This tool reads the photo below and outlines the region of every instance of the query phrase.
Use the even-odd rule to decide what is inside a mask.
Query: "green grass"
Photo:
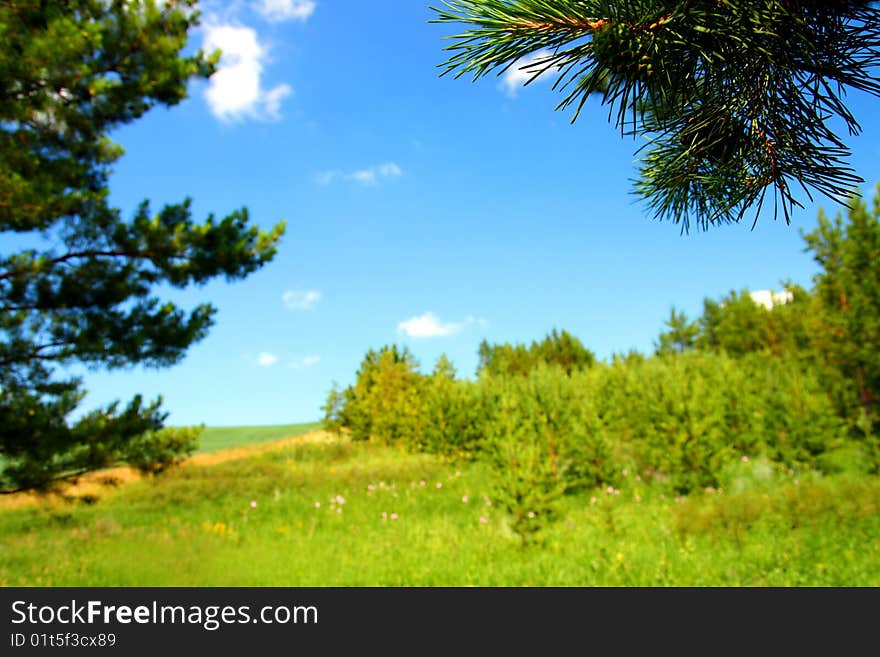
[[[496,505],[488,506],[484,497],[492,490],[489,475],[479,464],[458,465],[375,445],[343,442],[327,444],[303,444],[245,459],[212,466],[179,468],[159,477],[124,485],[93,503],[59,503],[0,511],[0,585],[129,586],[364,586],[452,585],[519,586],[745,585],[758,586],[880,586],[880,482],[876,478],[838,479],[804,476],[765,486],[677,499],[631,478],[618,496],[595,491],[568,498],[563,519],[549,527],[537,543],[523,549]]]
[[[321,428],[320,422],[267,426],[254,426],[206,427],[199,440],[199,447],[196,453],[206,453],[234,447],[241,447],[288,437],[296,436]]]

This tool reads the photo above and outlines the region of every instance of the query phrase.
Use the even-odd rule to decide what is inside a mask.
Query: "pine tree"
[[[677,311],[674,306],[670,312],[670,316],[665,323],[667,330],[661,333],[655,346],[656,354],[683,353],[695,347],[699,331],[699,326],[688,319],[686,313]]]
[[[531,74],[530,82],[541,75],[556,75],[554,87],[565,95],[556,109],[572,109],[574,122],[592,94],[598,95],[611,121],[622,133],[647,140],[635,189],[658,218],[681,222],[683,229],[740,221],[751,208],[757,218],[766,199],[773,198],[774,219],[781,210],[787,223],[794,207],[803,205],[796,195],[800,188],[810,200],[816,191],[844,204],[861,180],[846,163],[850,150],[835,131],[834,122],[840,120],[852,136],[861,128],[843,100],[851,89],[880,95],[875,69],[880,61],[880,10],[868,1],[755,0],[554,0],[444,0],[444,8],[435,8],[436,22],[464,24],[468,29],[453,36],[443,73],[472,74],[475,79],[516,66]],[[527,54],[535,58],[528,65],[520,63]]]
[[[158,401],[147,405],[138,396],[121,409],[117,403],[70,420],[85,394],[78,379],[64,374],[62,367],[80,364],[88,367],[167,366],[179,361],[191,344],[205,336],[215,309],[203,303],[189,313],[155,296],[159,284],[180,288],[217,278],[240,279],[271,260],[284,227],[282,223],[265,232],[250,224],[246,208],[200,224],[192,220],[189,200],[152,212],[145,201],[128,221],[109,203],[108,176],[122,149],[108,138],[109,131],[136,120],[154,105],[172,106],[184,99],[189,81],[213,74],[220,53],[183,55],[189,31],[197,24],[196,0],[19,0],[0,2],[0,228],[5,238],[0,260],[0,454],[3,466],[0,488],[37,488],[63,477],[121,462],[132,462],[149,453],[161,459],[160,443],[148,444],[165,418]],[[177,441],[165,441],[168,450],[178,449]]]
[[[478,353],[479,358],[478,373],[495,376],[504,375],[526,375],[541,363],[561,367],[569,376],[573,372],[591,367],[596,361],[594,354],[576,337],[564,330],[560,331],[554,328],[541,342],[532,341],[530,345],[518,344],[512,345],[508,343],[491,345],[484,339],[479,346]]]
[[[878,186],[872,209],[861,199],[854,202],[845,223],[840,213],[832,220],[820,212],[817,228],[803,235],[809,252],[821,269],[814,279],[815,310],[813,314],[812,346],[828,366],[834,395],[844,416],[850,418],[867,434],[880,431],[880,186]]]

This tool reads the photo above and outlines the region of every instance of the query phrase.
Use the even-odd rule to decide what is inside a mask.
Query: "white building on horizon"
[[[789,290],[785,289],[781,292],[775,292],[771,290],[762,290],[750,292],[750,296],[755,303],[763,306],[769,310],[776,305],[780,305],[788,303],[793,300],[793,293]]]

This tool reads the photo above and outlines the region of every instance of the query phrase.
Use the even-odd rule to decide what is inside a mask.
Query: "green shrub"
[[[123,455],[125,462],[144,473],[157,474],[164,471],[180,462],[193,453],[198,447],[198,440],[204,429],[202,425],[191,427],[167,427],[154,432],[148,432],[129,442]]]
[[[485,383],[492,396],[491,415],[486,422],[486,456],[493,469],[491,496],[496,504],[512,516],[512,528],[525,545],[539,530],[553,520],[558,513],[560,497],[572,486],[567,471],[571,462],[560,449],[559,436],[545,423],[536,423],[533,405],[537,405],[537,399],[529,399],[520,380],[504,377]]]
[[[795,360],[769,359],[757,354],[736,359],[721,353],[691,352],[616,363],[609,368],[601,386],[602,413],[607,433],[619,442],[615,450],[617,458],[632,458],[639,470],[655,480],[668,483],[675,491],[686,493],[692,490],[719,485],[719,474],[725,465],[743,456],[754,458],[763,454],[773,461],[789,467],[814,465],[817,455],[838,446],[845,437],[845,427],[837,416],[816,375]]]
[[[367,353],[354,385],[342,391],[334,387],[325,406],[327,428],[349,428],[353,439],[368,439],[452,457],[475,457],[488,450],[500,477],[509,476],[507,496],[518,500],[510,508],[515,517],[536,502],[518,490],[533,486],[539,498],[577,487],[619,485],[624,468],[680,493],[722,486],[727,467],[739,460],[764,458],[784,469],[838,469],[847,452],[836,452],[850,443],[845,421],[837,415],[819,374],[801,359],[752,352],[736,357],[720,352],[689,350],[679,354],[671,350],[649,358],[632,355],[577,371],[539,362],[523,372],[492,375],[485,368],[477,382],[459,380],[447,358],[441,358],[430,376],[421,375],[407,349],[387,348]],[[863,472],[876,466],[876,444],[865,437],[858,466]],[[523,471],[511,471],[514,460]]]
[[[485,426],[487,454],[495,474],[494,497],[512,517],[512,528],[525,542],[556,517],[560,498],[567,492],[586,486],[595,485],[611,477],[613,468],[609,443],[588,396],[589,390],[580,384],[579,377],[569,377],[563,369],[540,364],[525,376],[484,377],[481,381],[487,414]]]
[[[432,376],[427,378],[422,389],[425,413],[421,432],[418,438],[417,448],[430,453],[436,453],[455,458],[475,458],[483,442],[485,415],[482,391],[476,383],[456,379],[454,368],[445,356],[441,356],[436,365]]]
[[[357,374],[355,384],[341,392],[335,385],[331,390],[324,406],[325,416],[324,421],[326,429],[337,431],[342,428],[350,429],[352,440],[373,440],[385,444],[418,445],[424,417],[423,376],[417,371],[418,365],[409,350],[392,345],[384,347],[378,351],[370,350],[366,355]]]

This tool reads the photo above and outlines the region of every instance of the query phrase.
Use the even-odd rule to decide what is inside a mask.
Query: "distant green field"
[[[200,445],[196,453],[206,453],[231,448],[240,447],[301,435],[320,428],[321,422],[306,423],[286,425],[256,426],[206,427],[200,438]]]

